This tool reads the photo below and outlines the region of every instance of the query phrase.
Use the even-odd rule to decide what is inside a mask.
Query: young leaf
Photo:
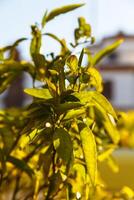
[[[32,88],[31,88],[24,89],[24,92],[34,97],[41,98],[46,100],[47,99],[51,99],[52,97],[48,89],[42,89]]]
[[[84,126],[80,132],[80,134],[82,145],[83,150],[86,164],[87,168],[87,170],[90,180],[91,186],[94,187],[96,183],[97,164],[97,153],[95,140],[94,136],[90,128]]]
[[[71,72],[76,72],[78,67],[78,60],[76,56],[74,55],[72,55],[68,57],[66,61],[67,66],[70,68]]]
[[[121,39],[115,42],[111,45],[110,45],[107,47],[101,50],[93,57],[92,64],[94,66],[102,59],[104,59],[102,58],[109,54],[113,52],[116,48],[118,48],[119,45],[123,43],[122,42],[125,40]]]
[[[53,143],[56,150],[60,158],[62,158],[66,164],[70,161],[73,151],[72,143],[70,135],[69,136],[68,132],[64,131],[66,130],[62,128],[57,128],[55,131],[53,138]]]
[[[36,53],[38,53],[36,54],[40,53],[41,44],[42,40],[42,37],[41,32],[37,26],[33,25],[32,27],[31,25],[32,33],[33,37],[32,38],[30,46],[30,50],[31,56]]]
[[[46,23],[47,11],[47,9],[42,19],[41,26],[42,24],[42,27],[43,29]]]
[[[83,58],[84,56],[84,48],[83,48],[79,57],[78,66],[81,67]]]
[[[102,86],[102,78],[100,74],[97,69],[93,68],[94,67],[89,67],[87,71],[87,72],[90,77],[89,81],[89,85],[94,86],[98,92],[102,92],[103,87]]]
[[[12,46],[13,47],[19,46],[18,45],[18,44],[28,39],[26,38],[21,38],[17,40],[16,40]]]
[[[58,8],[51,11],[47,16],[45,21],[47,22],[58,16],[58,15],[66,13],[78,8],[84,5],[85,4],[71,4],[73,5],[69,5]]]

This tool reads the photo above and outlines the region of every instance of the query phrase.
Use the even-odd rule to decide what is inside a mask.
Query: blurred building
[[[118,49],[108,56],[103,59],[99,64],[98,68],[99,68],[101,73],[104,80],[104,94],[111,102],[117,108],[125,110],[134,109],[134,35],[127,35],[121,32],[111,37],[104,38],[100,43],[94,46],[92,50],[93,52],[94,53],[100,50],[108,45],[113,43],[115,41],[120,38],[124,38],[124,42]]]
[[[26,98],[26,96],[23,91],[24,85],[24,73],[20,73],[22,74],[19,74],[11,84],[8,89],[7,89],[5,94],[3,98],[3,106],[7,108],[14,107],[22,107]],[[21,56],[19,51],[18,49],[14,49],[13,53],[13,57],[14,61],[18,61],[18,63],[21,59]],[[9,55],[10,57],[10,52]]]

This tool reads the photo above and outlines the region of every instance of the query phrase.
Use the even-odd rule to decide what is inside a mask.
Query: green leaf
[[[63,120],[68,120],[80,117],[81,116],[84,114],[85,114],[85,108],[80,108],[82,109],[73,110],[75,109],[68,111]]]
[[[53,138],[53,141],[54,147],[56,150],[60,158],[62,158],[62,161],[63,159],[65,163],[68,164],[71,158],[73,151],[72,143],[71,138],[67,131],[65,129],[61,128],[57,128],[55,131]]]
[[[117,116],[112,106],[108,100],[100,93],[96,91],[82,91],[78,93],[74,93],[74,96],[78,98],[82,104],[85,104],[92,103],[96,106],[98,104],[103,108],[105,112],[111,114],[116,120],[117,118]]]
[[[41,98],[46,100],[47,99],[51,99],[52,97],[48,89],[42,89],[32,88],[28,88],[24,90],[24,92],[34,97]]]
[[[106,98],[105,96],[100,93],[96,91],[92,91],[90,92],[92,96],[92,100],[95,104],[98,103],[102,108],[103,106],[103,108],[106,112],[107,113],[111,114],[116,120],[117,118],[117,117],[116,113],[113,108],[111,104]]]
[[[16,40],[12,46],[13,47],[19,46],[18,45],[18,44],[28,39],[26,38],[21,38],[17,40]]]
[[[48,64],[47,60],[46,60],[44,55],[37,53],[38,54],[33,54],[33,60],[37,68],[38,67],[39,68],[40,67],[44,67]]]
[[[111,45],[110,45],[107,47],[101,50],[93,57],[92,64],[94,66],[102,59],[107,55],[111,53],[117,48],[118,48],[119,45],[123,43],[122,42],[125,40],[121,39],[115,42]]]
[[[40,51],[42,39],[41,31],[39,30],[37,26],[33,25],[35,26],[31,26],[32,32],[33,37],[32,38],[30,46],[30,51],[32,57],[33,54],[37,54],[41,52]]]
[[[85,4],[71,4],[73,5],[62,6],[64,7],[57,8],[51,11],[47,16],[45,21],[47,22],[58,16],[58,15],[66,13],[78,8],[84,5]]]
[[[50,93],[52,97],[57,97],[58,95],[59,90],[58,92],[57,89],[57,85],[55,84],[47,78],[45,78],[45,80],[49,89]]]
[[[88,91],[81,91],[79,92],[75,92],[73,95],[77,98],[79,99],[82,104],[85,104],[90,102],[92,98],[92,92]]]
[[[17,40],[11,45],[7,46],[6,46],[2,48],[0,48],[0,52],[4,52],[3,53],[7,51],[12,50],[17,46],[18,46],[18,44],[28,39],[26,38],[21,38]]]
[[[44,15],[42,19],[41,26],[42,24],[42,27],[43,29],[46,23],[46,21],[47,13],[48,13],[47,10],[46,10]]]
[[[31,132],[31,129],[29,134],[23,134],[20,138],[18,142],[18,145],[20,149],[21,149],[25,148],[27,144],[31,143],[37,136],[41,131],[42,130],[38,130],[37,128],[33,130]],[[25,128],[27,128],[26,126]]]
[[[84,126],[80,132],[80,134],[82,145],[83,150],[86,164],[88,174],[90,179],[90,184],[91,182],[92,187],[94,187],[96,183],[97,163],[97,153],[95,140],[94,136],[90,128]]]
[[[115,145],[116,144],[119,142],[120,137],[119,132],[118,132],[116,127],[115,124],[114,125],[110,118],[105,112],[104,108],[102,107],[98,104],[95,105],[96,121],[100,121],[98,122],[101,123],[109,136]]]
[[[2,170],[3,173],[6,169],[5,155],[5,151],[4,153],[3,149],[0,148],[0,172]]]
[[[76,72],[78,67],[78,60],[76,56],[74,55],[72,55],[68,57],[66,61],[67,66],[69,67],[72,72]]]
[[[14,73],[11,73],[7,74],[8,75],[4,78],[0,78],[0,85],[1,85],[0,89],[0,93],[4,92],[10,85],[13,80],[14,82],[15,77],[16,79],[17,74],[16,73],[12,74]]]
[[[27,164],[24,160],[21,160],[12,156],[8,156],[7,161],[11,163],[17,167],[19,169],[26,172],[30,177],[33,175],[33,171]]]
[[[62,178],[60,172],[58,171],[57,173],[53,174],[51,178],[49,187],[48,192],[46,199],[46,200],[53,199],[53,196],[56,195],[57,192],[59,191],[60,185],[62,182]]]
[[[57,106],[55,109],[57,112],[63,113],[69,110],[79,108],[83,105],[79,102],[66,102],[64,103],[63,103]]]
[[[45,153],[40,154],[39,161],[38,162],[38,166],[41,167],[43,166],[43,170],[44,180],[46,183],[48,179],[48,176],[52,160],[52,145],[50,145],[50,146]]]
[[[10,151],[14,142],[14,140],[13,136],[15,136],[11,133],[13,132],[10,132],[6,130],[7,131],[5,131],[1,134],[3,138],[4,146],[4,154],[7,155]]]
[[[83,48],[79,57],[78,66],[81,67],[83,58],[84,56],[84,48]]]

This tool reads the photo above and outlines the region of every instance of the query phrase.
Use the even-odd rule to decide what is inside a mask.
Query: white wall
[[[111,80],[113,83],[113,100],[111,101],[114,106],[121,107],[133,107],[134,109],[134,74],[130,72],[103,72],[102,75],[105,81],[106,80]]]

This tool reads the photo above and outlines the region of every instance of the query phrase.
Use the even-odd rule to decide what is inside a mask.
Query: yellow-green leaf
[[[87,72],[90,77],[89,85],[90,83],[90,85],[95,87],[98,92],[102,92],[103,87],[102,86],[102,79],[101,75],[98,70],[92,67],[89,67],[87,71]]]
[[[85,4],[72,4],[70,5],[65,6],[58,8],[57,8],[53,10],[48,14],[46,18],[46,22],[47,22],[58,16],[58,15],[66,13],[78,8],[84,5]]]
[[[110,118],[105,111],[105,109],[98,104],[96,104],[95,107],[96,116],[96,120],[100,122],[103,126],[109,136],[114,143],[115,144],[117,144],[119,141],[120,137],[119,132],[118,132],[116,127],[115,124],[114,125]]]
[[[34,97],[45,99],[49,99],[52,98],[52,97],[48,89],[42,89],[32,88],[28,88],[24,90],[24,92]]]
[[[111,53],[117,48],[118,48],[119,45],[123,43],[122,42],[125,40],[121,39],[117,41],[116,41],[111,45],[110,45],[107,47],[101,50],[93,57],[92,64],[94,66],[102,59],[107,55]]]
[[[80,132],[80,134],[82,145],[83,150],[86,164],[87,168],[87,170],[90,180],[91,185],[94,187],[96,183],[97,167],[97,153],[95,140],[94,136],[92,132],[88,127],[84,127]]]
[[[72,72],[76,72],[78,67],[78,60],[76,56],[74,55],[72,55],[68,57],[66,61],[67,66],[69,67]]]
[[[117,116],[111,104],[106,98],[105,96],[100,93],[96,91],[91,91],[90,94],[92,96],[92,100],[96,105],[96,103],[100,105],[102,108],[103,106],[103,108],[106,112],[107,113],[111,114],[116,120],[117,118]]]
[[[64,118],[64,120],[68,120],[80,117],[81,116],[84,114],[85,114],[85,108],[81,108],[76,110],[73,109],[67,112],[67,113]]]

